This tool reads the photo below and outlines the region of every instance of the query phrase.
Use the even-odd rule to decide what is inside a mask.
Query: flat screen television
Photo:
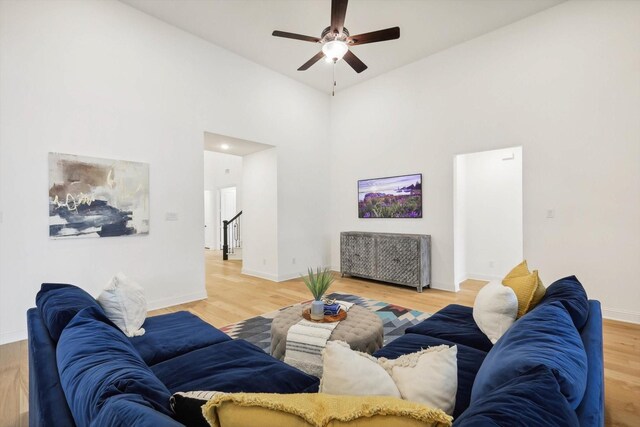
[[[422,174],[406,175],[362,180],[358,180],[358,218],[422,218],[422,195],[421,190]]]

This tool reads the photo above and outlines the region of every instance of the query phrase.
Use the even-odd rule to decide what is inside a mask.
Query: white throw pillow
[[[323,352],[323,375],[320,386],[320,392],[331,394],[354,395],[385,395],[392,396],[442,409],[448,414],[452,414],[455,404],[458,380],[457,375],[457,347],[444,345],[433,347],[392,360],[384,358],[377,359],[367,354],[351,350],[346,342],[339,341],[328,341]]]
[[[400,392],[387,371],[379,365],[377,359],[367,354],[352,350],[345,341],[328,341],[323,352],[323,374],[320,385],[320,392],[331,394],[348,395],[380,395],[401,398]]]
[[[480,290],[477,295],[474,303],[473,312],[473,317],[480,330],[495,344],[498,340],[508,329],[515,322],[518,310],[518,300],[513,289],[497,281],[491,281]]]
[[[441,409],[448,414],[452,414],[455,406],[458,383],[457,370],[457,346],[440,345],[428,348],[419,352],[408,354],[392,360],[380,358],[379,363],[389,371],[401,394],[403,399],[424,404],[433,407]]]
[[[142,287],[132,280],[128,278],[122,273],[118,273],[107,285],[97,299],[109,319],[117,326],[129,337],[140,336],[144,334],[145,330],[141,327],[146,318],[147,310],[146,300],[144,296],[144,291]]]

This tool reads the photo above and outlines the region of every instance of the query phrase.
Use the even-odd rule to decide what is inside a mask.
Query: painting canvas
[[[145,163],[87,157],[56,153],[49,153],[49,235],[53,238],[104,237],[149,234],[149,166]]]
[[[359,202],[358,206],[359,218],[422,218],[422,174],[407,175],[363,180],[358,180],[358,192]]]

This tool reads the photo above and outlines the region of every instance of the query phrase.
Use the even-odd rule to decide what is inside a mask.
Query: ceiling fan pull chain
[[[333,81],[332,92],[332,96],[335,96],[336,81],[335,76],[336,62],[338,61],[334,60],[333,63]]]

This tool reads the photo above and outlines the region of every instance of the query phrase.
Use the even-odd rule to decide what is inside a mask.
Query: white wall
[[[278,217],[279,213],[278,196],[278,159],[276,147],[245,156],[243,163],[243,180],[245,187],[242,203],[244,207],[243,214],[243,262],[242,273],[265,278],[274,281],[278,280]]]
[[[329,266],[329,215],[331,211],[329,188],[330,166],[328,144],[326,140],[320,141],[309,137],[301,132],[297,148],[284,152],[278,148],[278,247],[279,261],[278,280],[286,280],[299,277],[301,273],[306,273],[308,267]],[[327,127],[328,119],[325,123]]]
[[[111,276],[121,270],[143,284],[151,307],[164,306],[204,297],[203,234],[203,131],[207,131],[278,146],[279,180],[296,182],[295,187],[284,186],[277,196],[280,209],[298,213],[301,209],[294,198],[298,188],[328,187],[324,164],[318,163],[328,132],[329,97],[115,1],[56,1],[0,2],[0,211],[3,215],[0,232],[0,343],[26,338],[25,310],[34,305],[34,297],[43,281],[73,282],[96,296]],[[55,241],[48,238],[47,197],[47,153],[51,151],[146,162],[150,163],[150,232],[149,236]],[[298,251],[302,241],[316,240],[318,224],[322,224],[324,212],[311,212],[307,215],[294,215],[278,226],[279,249],[286,253]],[[328,246],[321,241],[319,250],[304,250],[311,264],[327,262]],[[179,221],[165,222],[166,212],[177,212]],[[306,174],[296,175],[302,161]]]
[[[243,158],[239,156],[204,150],[204,191],[208,190],[212,192],[213,202],[213,223],[216,224],[214,232],[214,241],[217,243],[213,249],[219,249],[220,235],[220,230],[218,224],[219,218],[220,200],[219,189],[229,187],[236,187],[236,212],[242,211],[242,202],[243,186],[242,182],[243,170],[242,171]]]
[[[523,146],[524,254],[532,268],[538,268],[545,285],[565,275],[576,274],[591,297],[602,301],[607,316],[640,321],[640,289],[628,273],[640,260],[640,20],[640,1],[570,1],[498,30],[340,92],[333,98],[331,122],[332,266],[339,265],[339,231],[360,230],[425,233],[432,235],[433,280],[436,287],[454,290],[453,241],[453,157],[457,154],[514,146]],[[360,178],[423,172],[423,220],[358,220],[356,210],[356,181]],[[546,219],[546,210],[555,209],[555,219]]]
[[[501,279],[516,265],[523,260],[522,147],[513,147],[505,149],[485,151],[456,156],[455,172],[456,176],[454,218],[454,222],[459,223],[459,228],[454,229],[454,240],[462,245],[460,258],[454,258],[456,270],[460,269],[455,282],[457,285],[465,278],[470,278],[487,280]],[[458,232],[462,235],[458,241]]]

